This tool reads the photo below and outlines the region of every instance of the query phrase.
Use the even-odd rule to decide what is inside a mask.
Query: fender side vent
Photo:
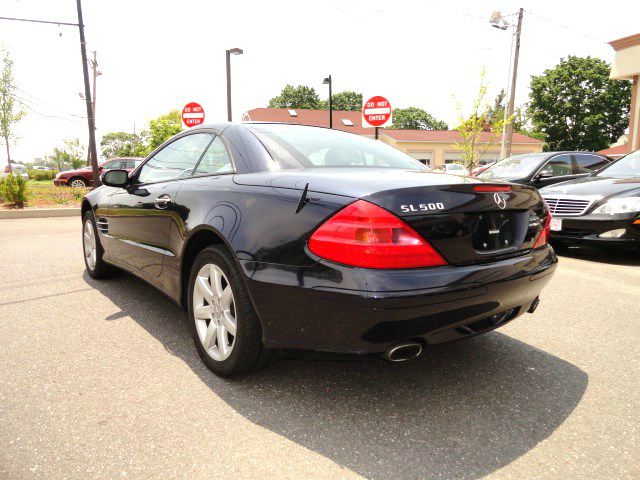
[[[109,223],[107,218],[105,217],[99,217],[96,222],[98,230],[104,235],[108,235],[108,231]]]

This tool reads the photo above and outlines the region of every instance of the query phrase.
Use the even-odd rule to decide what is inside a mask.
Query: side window
[[[592,155],[576,154],[574,156],[576,160],[578,167],[578,173],[591,173],[602,168],[609,164],[606,160],[601,157],[596,156]]]
[[[136,168],[141,162],[140,160],[128,160],[126,163],[126,168],[131,170]]]
[[[106,163],[103,165],[103,169],[107,170],[112,169],[124,169],[125,167],[126,161],[120,160],[115,160]]]
[[[139,183],[149,183],[169,180],[191,176],[192,172],[206,147],[211,140],[211,134],[207,133],[197,133],[188,135],[180,138],[167,145],[157,153],[143,165],[138,176]]]
[[[216,136],[205,152],[194,173],[195,175],[208,174],[217,174],[230,173],[234,172],[230,157],[220,137]]]
[[[544,165],[543,169],[548,169],[552,171],[554,177],[558,176],[573,175],[573,168],[571,159],[570,155],[562,154],[552,158]]]

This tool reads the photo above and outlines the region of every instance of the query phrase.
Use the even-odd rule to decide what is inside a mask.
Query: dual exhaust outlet
[[[418,357],[422,353],[423,349],[422,343],[414,342],[409,342],[405,343],[399,344],[389,349],[383,356],[383,358],[389,361],[394,362],[400,362],[409,360]]]

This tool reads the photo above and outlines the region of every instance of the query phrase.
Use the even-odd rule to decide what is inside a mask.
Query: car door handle
[[[156,198],[155,204],[156,208],[161,209],[166,209],[169,205],[171,201],[171,197],[167,194],[163,194]]]

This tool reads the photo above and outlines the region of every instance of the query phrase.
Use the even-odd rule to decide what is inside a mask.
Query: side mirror
[[[101,180],[102,184],[107,186],[119,188],[124,188],[127,186],[129,178],[128,177],[128,173],[126,170],[118,169],[110,170],[104,172],[101,176]]]
[[[537,175],[536,174],[536,179],[547,178],[553,177],[554,175],[552,170],[550,169],[544,169],[540,171],[539,171]]]

